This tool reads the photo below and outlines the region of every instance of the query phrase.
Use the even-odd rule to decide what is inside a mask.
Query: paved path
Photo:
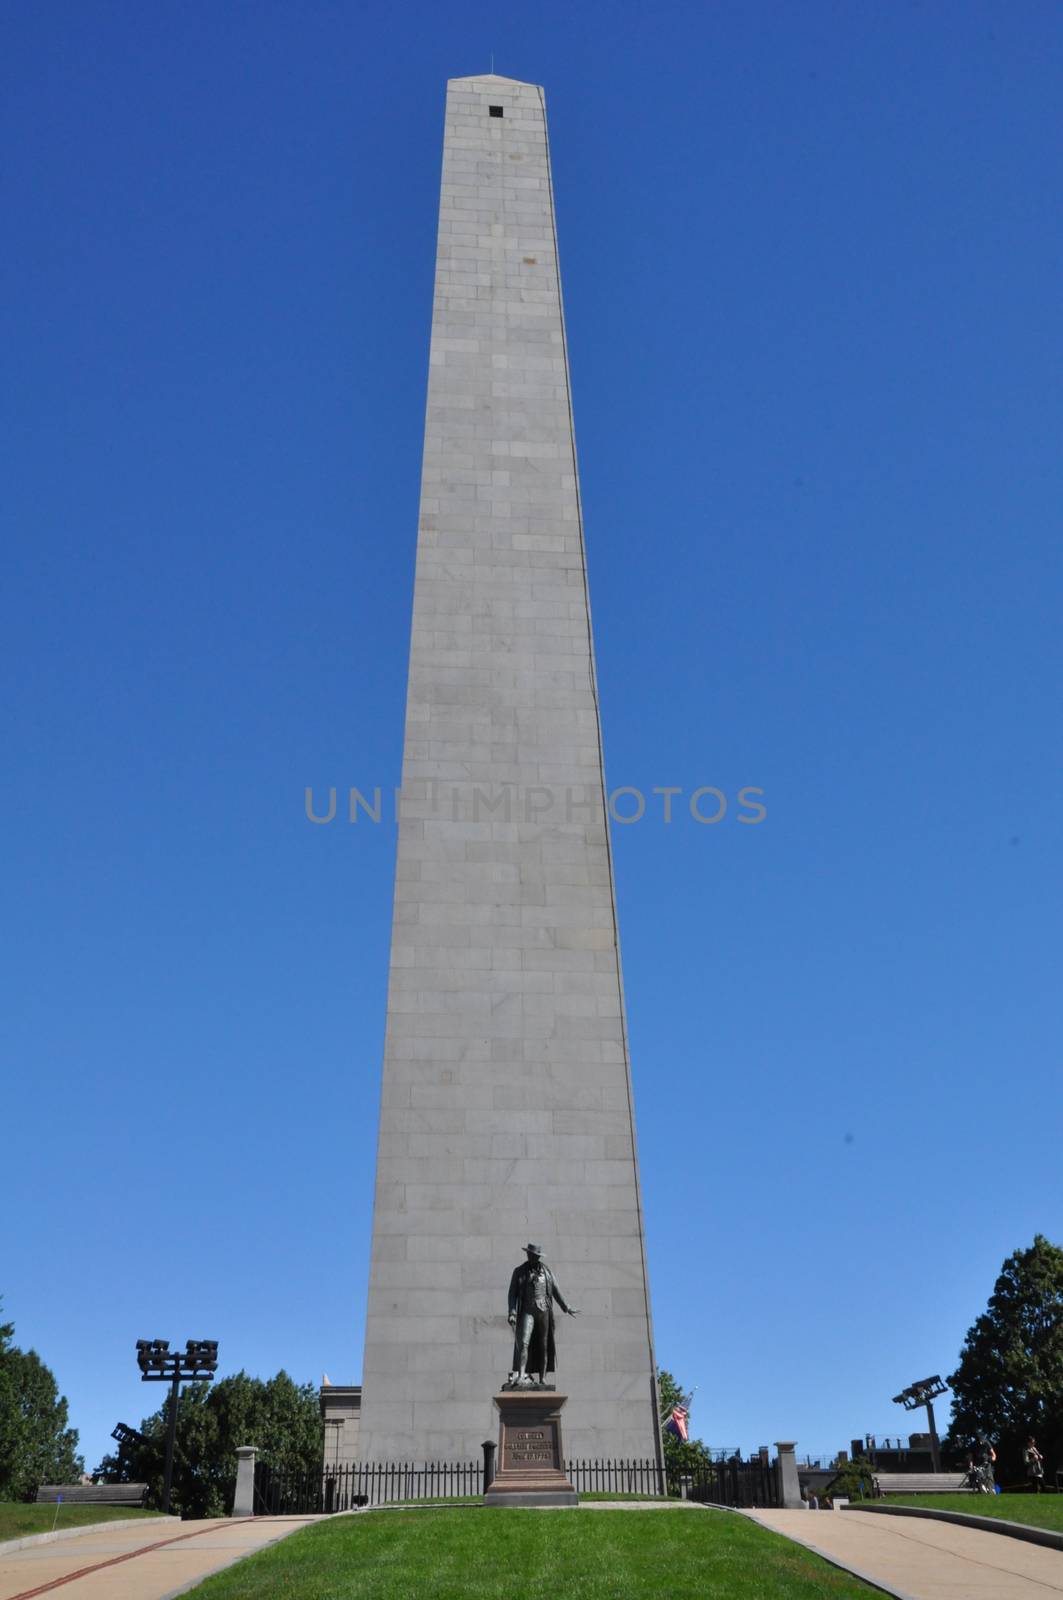
[[[760,1524],[841,1562],[907,1600],[1050,1600],[1063,1594],[1063,1553],[998,1534],[923,1519],[890,1517],[848,1511],[766,1510],[749,1513]]]
[[[209,1575],[319,1519],[307,1516],[245,1519],[212,1519],[194,1523],[165,1522],[162,1527],[152,1519],[115,1520],[104,1529],[66,1540],[7,1552],[0,1543],[0,1600],[28,1600],[37,1596],[54,1596],[56,1600],[169,1600]]]

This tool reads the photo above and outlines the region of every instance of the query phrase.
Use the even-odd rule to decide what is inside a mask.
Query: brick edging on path
[[[57,1529],[13,1539],[0,1541],[0,1558],[6,1553],[104,1531],[112,1531],[128,1524],[143,1525],[147,1524],[164,1526],[181,1521],[180,1517],[162,1514],[152,1517],[139,1518],[131,1517],[115,1518],[102,1522]]]
[[[879,1515],[908,1516],[954,1523],[958,1525],[1003,1535],[1063,1551],[1063,1533],[1048,1529],[995,1517],[987,1517],[938,1508],[897,1505],[868,1504],[860,1502],[839,1508],[843,1511],[861,1511]]]

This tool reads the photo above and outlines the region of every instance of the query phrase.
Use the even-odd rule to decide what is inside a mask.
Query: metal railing
[[[660,1469],[655,1461],[648,1459],[603,1459],[569,1459],[565,1464],[566,1475],[578,1493],[587,1494],[596,1493],[627,1494],[645,1498],[660,1497],[664,1491]]]
[[[683,1498],[735,1507],[771,1506],[778,1503],[777,1476],[774,1466],[759,1457],[743,1462],[734,1451],[728,1459],[716,1459],[689,1466],[665,1465],[663,1472],[655,1461],[643,1459],[570,1460],[566,1465],[567,1475],[578,1493],[632,1494],[644,1498]]]
[[[335,1513],[361,1506],[480,1497],[484,1491],[482,1461],[464,1462],[426,1462],[348,1463],[310,1471],[283,1471],[259,1462],[255,1474],[255,1514]],[[704,1462],[688,1467],[661,1467],[652,1459],[569,1459],[565,1464],[566,1475],[578,1493],[680,1498],[737,1507],[778,1505],[777,1475],[773,1465],[759,1458],[742,1462],[736,1456],[729,1460]]]
[[[483,1492],[483,1462],[390,1463],[354,1463],[310,1471],[288,1472],[259,1463],[255,1473],[255,1514],[332,1513],[349,1510],[356,1506],[480,1496]]]
[[[669,1493],[677,1493],[672,1484],[677,1480],[687,1499],[737,1508],[774,1507],[779,1505],[778,1473],[774,1464],[758,1457],[748,1461],[733,1459],[708,1463],[677,1473],[668,1473]]]

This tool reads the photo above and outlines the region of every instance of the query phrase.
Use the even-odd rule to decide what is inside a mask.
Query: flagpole
[[[684,1401],[679,1402],[679,1408],[683,1410],[685,1415],[689,1414],[698,1385],[696,1384]],[[662,1413],[659,1420],[662,1426],[669,1419],[676,1408],[674,1405],[672,1408]]]

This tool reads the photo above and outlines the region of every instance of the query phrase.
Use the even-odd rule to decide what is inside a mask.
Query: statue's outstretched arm
[[[555,1279],[552,1278],[553,1296],[557,1303],[563,1311],[570,1315],[579,1315],[578,1309],[570,1307],[566,1302],[558,1285]]]

